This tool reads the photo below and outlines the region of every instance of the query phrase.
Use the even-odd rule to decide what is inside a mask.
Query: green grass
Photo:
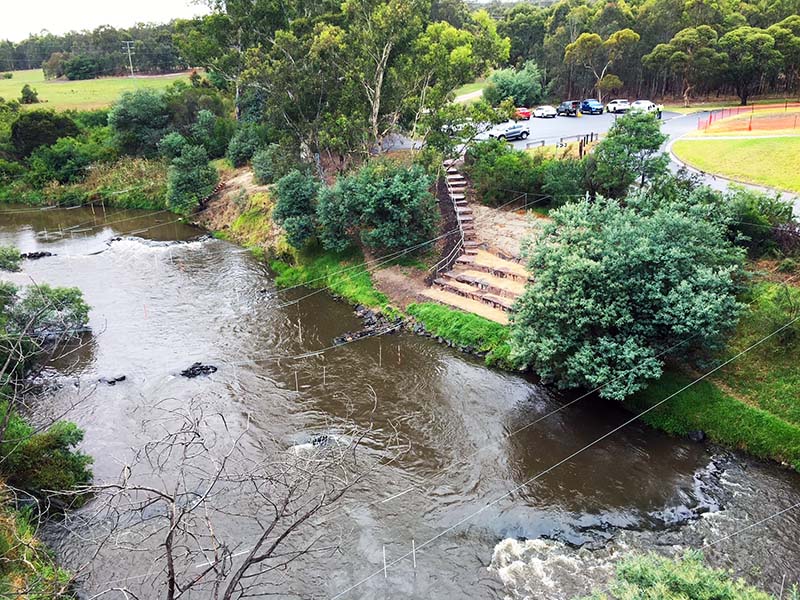
[[[712,441],[726,446],[743,450],[757,457],[787,462],[800,472],[800,428],[766,411],[746,404],[725,393],[707,379],[685,390],[644,416],[642,420],[652,426],[675,435],[684,435],[693,430],[704,430]],[[637,413],[655,404],[689,384],[695,378],[675,371],[667,371],[658,382],[626,400],[626,405]]]
[[[81,81],[45,80],[41,69],[14,71],[12,79],[0,79],[0,97],[7,99],[19,99],[20,92],[24,84],[29,83],[38,93],[40,104],[26,105],[30,107],[45,107],[57,110],[86,110],[106,107],[112,104],[124,92],[142,88],[155,89],[164,89],[178,79],[188,80],[188,75],[182,74],[165,76],[119,77],[113,77]]]
[[[370,274],[363,264],[363,256],[357,251],[340,254],[330,252],[314,251],[300,254],[295,259],[296,264],[292,265],[280,260],[274,260],[269,264],[277,274],[275,281],[279,287],[288,287],[298,285],[307,285],[314,288],[327,287],[332,293],[341,297],[352,303],[379,309],[392,315],[396,311],[390,307],[388,298],[374,287]]]
[[[737,180],[800,193],[800,171],[797,167],[800,162],[800,137],[785,137],[783,138],[715,140],[678,140],[672,147],[673,152],[683,161],[705,172],[717,174]]]
[[[454,90],[453,92],[456,98],[464,95],[473,93],[486,88],[488,84],[486,81],[481,80],[466,84]]]
[[[719,102],[703,102],[699,101],[691,103],[690,107],[685,107],[682,102],[678,103],[664,103],[664,111],[676,112],[682,114],[690,114],[710,110],[714,110],[724,108],[737,108],[741,106],[740,102],[734,98],[730,100]],[[783,104],[786,100],[785,98],[765,98],[752,101],[748,101],[748,106],[757,105]],[[790,102],[794,102],[795,100],[790,100]]]
[[[509,338],[509,327],[470,313],[454,310],[435,303],[410,304],[406,311],[424,325],[425,329],[433,335],[441,337],[461,347],[471,347],[482,352],[487,352],[486,363],[491,366],[497,366],[503,368],[512,368],[509,357],[510,353]]]
[[[788,462],[800,472],[800,397],[797,392],[800,387],[800,322],[796,322],[781,333],[754,347],[765,335],[788,323],[800,313],[800,290],[771,283],[761,283],[754,286],[746,300],[751,303],[751,309],[741,320],[724,356],[732,357],[747,350],[710,378],[694,385],[645,416],[643,420],[653,426],[674,434],[684,435],[692,430],[701,429],[713,440],[727,446],[741,449],[759,457]],[[690,383],[695,377],[673,370],[668,372],[656,383],[627,401],[628,406],[638,412],[654,404]]]

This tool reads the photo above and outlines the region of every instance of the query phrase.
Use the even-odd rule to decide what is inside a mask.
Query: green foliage
[[[465,158],[465,170],[470,177],[477,195],[484,204],[497,205],[526,194],[531,194],[530,200],[534,200],[541,193],[543,180],[543,158],[523,151],[514,150],[505,142],[493,139],[478,143],[469,149]]]
[[[210,110],[206,109],[202,109],[197,112],[196,120],[189,128],[193,144],[202,145],[206,150],[211,158],[218,158],[224,156],[231,138],[234,126],[232,122],[228,119],[218,116]]]
[[[41,432],[37,432],[13,412],[0,447],[0,453],[5,459],[0,466],[0,471],[10,484],[36,494],[45,494],[52,491],[58,492],[72,490],[79,486],[88,484],[92,478],[91,466],[92,458],[74,449],[83,439],[83,431],[73,423],[61,421]],[[0,406],[0,415],[5,416],[6,408]]]
[[[741,579],[734,579],[728,571],[705,567],[702,554],[697,551],[687,551],[683,558],[669,558],[653,554],[629,557],[621,561],[617,567],[615,580],[610,586],[609,594],[597,593],[591,596],[591,600],[770,600],[771,596],[748,585]]]
[[[158,146],[159,154],[166,159],[171,160],[179,156],[188,142],[184,136],[177,132],[174,131],[167,134],[159,141]]]
[[[734,298],[743,260],[742,253],[726,239],[726,226],[703,219],[695,207],[696,197],[685,197],[682,203],[662,203],[651,195],[629,198],[627,206],[608,200],[574,202],[550,212],[551,221],[529,249],[529,270],[536,275],[518,302],[512,329],[514,354],[545,378],[556,380],[561,387],[603,387],[600,393],[605,398],[622,399],[644,386],[646,380],[660,377],[667,356],[691,357],[693,353],[708,353],[719,347],[725,335],[735,326],[742,306]]]
[[[661,132],[661,123],[653,115],[639,111],[633,111],[617,119],[605,138],[596,146],[593,156],[595,162],[594,183],[597,190],[606,197],[617,198],[624,196],[631,185],[638,180],[642,187],[646,181],[662,176],[666,172],[669,158],[659,150],[668,137]]]
[[[66,137],[58,139],[55,144],[48,146],[41,146],[33,152],[29,160],[29,169],[26,178],[33,186],[41,187],[49,182],[56,181],[63,184],[77,182],[82,180],[93,163],[114,159],[114,152],[103,140],[90,136],[81,138]]]
[[[41,146],[49,146],[55,143],[61,137],[74,137],[80,133],[76,125],[68,116],[51,111],[41,110],[22,112],[11,125],[11,141],[18,157],[27,158],[35,149]]]
[[[20,269],[21,256],[19,251],[16,247],[3,245],[0,245],[0,270],[11,271],[19,271]]]
[[[314,235],[316,228],[316,200],[320,187],[319,182],[312,176],[295,170],[290,172],[279,180],[275,189],[276,201],[273,216],[276,223],[283,228],[287,235],[287,242],[296,249],[302,249]]]
[[[70,57],[63,62],[63,74],[70,80],[82,80],[93,79],[99,76],[102,68],[99,62],[95,57],[89,55],[79,54]]]
[[[743,26],[732,30],[721,37],[719,41],[720,50],[725,53],[723,76],[734,88],[743,105],[747,103],[748,98],[764,76],[769,77],[777,72],[783,57],[775,48],[775,39],[765,31],[755,27]]]
[[[243,123],[236,131],[231,138],[227,150],[226,156],[234,167],[241,167],[248,163],[253,157],[256,152],[263,144],[263,133],[260,128],[250,123]]]
[[[317,216],[321,229],[321,241],[327,250],[342,251],[353,244],[355,235],[367,247],[380,252],[389,252],[410,247],[433,237],[438,219],[438,210],[435,198],[430,192],[431,178],[425,174],[421,167],[406,167],[384,161],[372,161],[361,167],[355,174],[339,178],[334,185],[320,191],[317,209]]]
[[[21,104],[29,105],[39,103],[38,93],[27,83],[22,87],[20,98],[19,100]]]
[[[170,121],[170,114],[163,93],[148,89],[141,89],[124,93],[119,100],[111,109],[108,116],[108,121],[112,131],[115,145],[121,152],[132,155],[151,156],[155,155],[158,143],[167,132]]]
[[[88,323],[89,306],[84,301],[81,291],[77,288],[52,287],[46,284],[38,284],[26,288],[19,301],[15,303],[9,312],[8,329],[13,333],[24,333],[29,336],[40,337],[56,334],[68,337],[76,335],[85,329]]]
[[[205,199],[213,190],[219,178],[217,171],[209,162],[207,154],[204,148],[200,146],[185,145],[182,149],[180,155],[172,160],[168,173],[167,190],[167,203],[176,212],[187,214],[195,210],[201,201]]]
[[[285,144],[281,145],[277,144],[269,144],[264,148],[257,151],[252,158],[252,167],[256,180],[261,184],[267,184],[274,183],[294,169],[299,169],[299,162],[294,151]]]
[[[342,253],[311,251],[300,253],[296,258],[296,264],[290,265],[281,261],[271,261],[270,266],[277,274],[275,281],[280,288],[298,285],[306,285],[316,288],[326,287],[333,293],[353,304],[360,304],[368,307],[385,309],[388,305],[388,298],[375,289],[369,272],[363,265],[363,257],[359,252],[352,250]]]
[[[477,351],[487,353],[486,360],[487,365],[505,368],[513,368],[510,358],[509,333],[508,327],[473,314],[459,311],[434,303],[421,303],[408,305],[407,312],[421,323],[429,333],[447,340],[463,348],[471,348]]]
[[[20,177],[24,174],[25,170],[24,166],[20,162],[11,161],[0,158],[0,184],[6,184]]]
[[[775,196],[756,191],[743,188],[737,188],[725,195],[726,202],[731,214],[731,228],[737,243],[746,247],[750,256],[755,258],[778,251],[778,244],[775,238],[775,227],[791,222],[793,215],[793,206],[791,201]]]
[[[586,161],[569,158],[549,160],[544,163],[541,188],[543,193],[550,198],[549,205],[554,206],[559,206],[571,201],[576,200],[585,195],[589,187],[587,180]]]
[[[497,105],[504,100],[511,98],[516,106],[528,107],[540,103],[543,98],[542,75],[536,63],[528,60],[521,69],[501,69],[493,72],[489,79],[489,84],[483,93],[483,98],[493,105]]]

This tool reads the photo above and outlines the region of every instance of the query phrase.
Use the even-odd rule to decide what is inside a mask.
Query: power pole
[[[127,51],[129,61],[129,65],[131,77],[135,76],[134,75],[134,70],[132,62],[132,47],[135,42],[133,41],[122,41]]]

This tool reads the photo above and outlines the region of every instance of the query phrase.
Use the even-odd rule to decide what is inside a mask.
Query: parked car
[[[522,107],[517,107],[515,110],[515,118],[518,120],[530,120],[532,115],[532,111],[530,108]]]
[[[631,108],[630,102],[626,99],[612,99],[606,106],[606,112],[613,113],[623,113],[627,111]]]
[[[603,104],[595,99],[586,99],[581,102],[580,109],[581,114],[602,114],[604,110]]]
[[[656,112],[658,108],[656,104],[648,100],[637,100],[631,104],[630,109],[632,111],[641,111],[651,113]]]
[[[526,125],[513,121],[507,122],[498,124],[488,130],[477,135],[475,139],[482,140],[486,140],[492,138],[500,140],[526,139],[529,135],[529,131]]]
[[[540,118],[555,118],[557,115],[557,111],[555,107],[548,105],[544,105],[538,107],[533,110],[533,117]]]
[[[570,100],[562,102],[556,109],[558,115],[567,116],[577,116],[578,111],[580,106],[580,102],[576,100]]]

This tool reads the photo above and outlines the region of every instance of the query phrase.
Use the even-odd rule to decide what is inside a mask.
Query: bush
[[[85,80],[97,78],[101,73],[101,65],[97,59],[88,55],[74,55],[64,61],[62,66],[63,72],[69,80]]]
[[[29,84],[26,83],[21,90],[20,103],[29,105],[39,103],[38,92],[32,88]]]
[[[545,158],[538,156],[534,156],[524,151],[514,150],[501,140],[489,140],[475,145],[469,150],[465,159],[465,170],[470,177],[477,195],[482,202],[489,205],[498,205],[526,194],[530,195],[529,200],[535,200],[542,191]]]
[[[317,207],[317,216],[321,229],[321,240],[325,249],[341,251],[352,245],[354,236],[358,235],[364,245],[381,253],[410,247],[433,237],[438,220],[438,209],[435,199],[429,190],[431,179],[420,166],[406,167],[382,161],[374,161],[366,164],[355,174],[338,179],[334,185],[321,191]]]
[[[45,110],[37,110],[28,112],[22,112],[11,125],[11,141],[17,155],[21,158],[27,158],[37,148],[41,146],[49,146],[55,143],[61,137],[74,137],[78,135],[79,131],[74,121],[64,115]]]
[[[263,136],[258,126],[246,122],[239,127],[230,140],[227,150],[226,156],[234,167],[241,167],[248,163],[253,157],[255,153],[263,144]]]
[[[565,158],[548,160],[543,163],[542,191],[549,199],[550,206],[560,206],[570,201],[578,200],[588,192],[588,184],[586,180],[586,174],[585,161],[576,159]]]
[[[24,166],[18,162],[10,161],[0,158],[0,184],[8,183],[21,176],[25,171]]]
[[[133,155],[152,156],[156,153],[158,143],[167,132],[170,121],[170,114],[162,93],[155,90],[142,89],[131,92],[125,92],[109,112],[108,121],[112,131],[115,145],[121,152]]]
[[[188,143],[188,142],[184,136],[177,132],[170,132],[159,141],[158,146],[159,154],[170,161],[180,155],[183,149]]]
[[[511,98],[516,106],[528,106],[539,104],[543,98],[542,76],[535,62],[528,60],[520,71],[512,68],[502,69],[493,72],[489,79],[489,84],[483,93],[484,99],[493,105],[498,105],[506,99]]]
[[[12,413],[0,450],[5,458],[0,468],[10,484],[36,494],[41,494],[51,491],[67,491],[89,483],[93,477],[90,467],[92,461],[91,457],[74,449],[83,439],[83,431],[72,422],[57,422],[48,429],[40,433],[35,433],[33,428],[16,415]],[[5,415],[5,408],[1,408],[0,413]]]
[[[0,245],[0,270],[13,271],[19,271],[20,269],[21,255],[19,251],[16,247],[10,246]]]
[[[203,109],[197,113],[196,121],[190,126],[190,131],[193,143],[197,145],[202,145],[206,150],[211,158],[218,158],[224,156],[231,138],[233,126],[231,121],[222,117],[219,117],[209,110]]]
[[[209,162],[207,153],[202,146],[185,145],[182,149],[180,156],[172,160],[168,173],[167,190],[167,203],[175,212],[187,214],[196,209],[201,201],[205,199],[213,190],[218,180],[218,174],[216,170]]]
[[[5,72],[1,74],[0,73],[0,78],[8,80],[13,78],[13,73],[9,72]]]
[[[78,288],[52,287],[46,284],[27,287],[19,300],[14,304],[9,312],[8,330],[13,333],[22,333],[34,337],[44,337],[55,335],[62,337],[76,336],[86,329],[89,319],[89,307],[83,299],[82,293]]]
[[[591,600],[631,600],[638,599],[683,600],[770,600],[771,596],[747,585],[742,579],[734,580],[728,571],[709,568],[704,565],[702,553],[695,551],[687,551],[683,558],[668,558],[654,554],[626,558],[617,566],[615,582],[611,582],[609,596],[598,592],[591,596]]]
[[[283,228],[287,235],[287,240],[290,245],[298,249],[303,248],[316,232],[315,207],[316,198],[319,190],[319,182],[311,176],[295,170],[282,177],[278,182],[275,190],[276,202],[273,212],[273,218],[276,223]]]
[[[56,181],[63,184],[75,183],[83,179],[90,165],[99,161],[113,158],[113,153],[101,142],[91,138],[82,140],[70,137],[61,138],[51,146],[41,147],[34,151],[29,160],[29,169],[26,178],[32,185],[40,187],[51,181]]]
[[[262,184],[267,184],[275,182],[293,170],[298,169],[299,163],[296,152],[285,144],[281,145],[277,144],[269,144],[267,147],[257,151],[252,158],[252,167],[257,181]]]
[[[512,325],[514,355],[544,378],[556,381],[562,387],[580,387],[591,389],[602,386],[601,397],[621,400],[661,375],[664,363],[670,355],[688,359],[705,356],[721,347],[725,335],[734,328],[743,307],[736,300],[744,253],[729,242],[724,225],[697,217],[691,197],[682,204],[662,205],[647,192],[631,198],[626,206],[612,200],[577,201],[550,212],[551,220],[529,250],[529,270],[536,275],[518,302]]]
[[[731,229],[738,244],[746,248],[750,256],[756,258],[779,250],[778,238],[781,237],[782,243],[791,252],[792,240],[783,240],[781,235],[782,231],[775,231],[786,225],[785,230],[789,230],[793,212],[793,207],[791,202],[780,197],[742,188],[738,188],[729,193],[725,197],[732,218]]]

